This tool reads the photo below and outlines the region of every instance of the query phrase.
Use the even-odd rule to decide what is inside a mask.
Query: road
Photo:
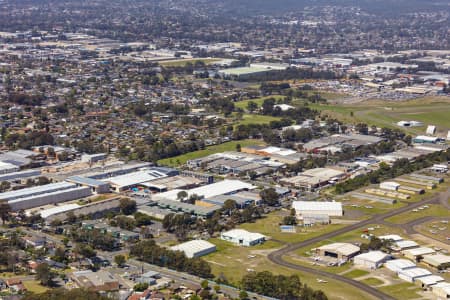
[[[329,239],[371,224],[375,224],[383,222],[387,218],[410,211],[426,204],[447,202],[447,200],[450,196],[450,188],[446,191],[438,194],[428,199],[414,203],[410,203],[403,207],[387,212],[348,226],[339,229],[335,231],[318,236],[304,241],[288,245],[288,246],[276,251],[272,252],[268,257],[273,263],[296,270],[339,281],[350,285],[369,294],[378,299],[394,300],[394,298],[372,287],[355,280],[339,275],[305,266],[298,265],[284,260],[283,256],[298,249],[312,245],[321,241]]]

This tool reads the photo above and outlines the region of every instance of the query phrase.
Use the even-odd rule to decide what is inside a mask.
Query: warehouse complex
[[[293,201],[292,206],[296,213],[296,218],[301,221],[305,224],[311,224],[315,222],[318,223],[325,223],[329,222],[330,217],[339,217],[343,216],[343,212],[342,203],[338,202],[333,202],[327,201],[323,202],[305,201]]]
[[[23,210],[40,206],[78,199],[92,195],[92,190],[88,187],[79,187],[75,184],[66,182],[61,182],[28,188],[20,190],[2,193],[0,195],[0,200],[7,201],[13,211]]]
[[[189,258],[200,257],[211,253],[216,251],[216,246],[213,244],[203,240],[193,240],[171,247],[170,249],[174,251],[181,251]]]

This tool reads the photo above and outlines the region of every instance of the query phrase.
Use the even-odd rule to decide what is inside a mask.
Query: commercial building
[[[446,282],[441,282],[431,287],[431,289],[433,294],[439,298],[437,299],[450,299],[450,283]]]
[[[344,148],[348,148],[357,149],[362,146],[367,145],[371,145],[376,144],[382,141],[383,139],[375,136],[356,134],[336,134],[334,135],[313,140],[303,145],[303,149],[308,152],[312,152],[317,153],[326,151],[330,147],[336,148],[335,152],[340,152]]]
[[[400,272],[400,271],[409,269],[417,267],[416,266],[416,264],[415,264],[409,260],[405,259],[393,259],[395,260],[390,260],[385,263],[384,266],[388,269],[396,273]]]
[[[109,184],[102,181],[97,180],[90,178],[79,176],[73,176],[66,179],[67,182],[75,183],[78,186],[82,186],[91,188],[92,192],[97,194],[108,193],[110,190]]]
[[[6,162],[2,161],[0,161],[0,174],[6,174],[16,172],[20,170],[21,169],[17,166],[11,163]]]
[[[92,195],[90,187],[77,187],[74,183],[61,182],[59,183],[55,183],[8,192],[2,193],[0,195],[0,200],[7,201],[13,211],[23,210],[41,206],[51,204],[60,203],[66,201],[74,200],[90,196]]]
[[[355,256],[360,252],[360,248],[358,246],[348,243],[333,243],[331,244],[325,245],[317,248],[313,250],[317,256],[333,258],[343,262],[347,261]]]
[[[420,268],[414,267],[416,268],[412,268],[401,270],[398,273],[398,277],[404,280],[412,283],[419,278],[427,276],[432,275],[432,273],[426,269]]]
[[[400,251],[411,249],[419,247],[419,243],[418,245],[415,241],[407,240],[401,240],[403,241],[394,242],[394,244],[392,247],[393,250]]]
[[[221,195],[227,195],[235,193],[242,191],[252,190],[257,187],[253,185],[239,180],[230,180],[226,179],[226,180],[221,181],[207,185],[188,190],[186,190],[188,197],[192,195],[196,195],[202,198],[206,198],[206,199]],[[156,201],[163,200],[163,199],[175,201],[178,200],[178,193],[184,190],[179,189],[175,189],[167,192],[154,195],[152,199]]]
[[[329,217],[339,217],[343,216],[343,210],[341,202],[334,202],[326,201],[322,202],[308,201],[293,201],[292,208],[295,209],[297,219],[302,220],[306,216],[312,217],[316,215],[321,216],[325,215]]]
[[[355,265],[366,268],[372,269],[376,269],[382,266],[382,264],[386,262],[389,258],[390,260],[390,255],[387,254],[381,251],[372,251],[365,253],[355,256],[353,261]]]
[[[244,246],[252,246],[263,243],[266,239],[266,236],[263,235],[258,233],[249,232],[245,230],[241,229],[234,229],[229,231],[221,233],[221,239],[227,241],[231,242],[237,245]]]
[[[444,266],[449,266],[450,264],[450,256],[442,254],[425,254],[427,255],[423,255],[423,259],[422,262],[428,265],[437,269],[441,268]]]
[[[401,185],[395,182],[383,182],[381,183],[380,184],[380,189],[388,190],[393,191],[397,191],[400,186]]]
[[[171,247],[170,250],[175,251],[181,251],[189,258],[200,257],[211,253],[216,251],[216,246],[213,244],[209,242],[202,240],[193,240]]]
[[[417,247],[419,248],[415,248],[402,251],[402,252],[405,257],[414,261],[418,261],[422,259],[424,255],[434,254],[437,252],[433,249],[428,247]]]
[[[89,215],[94,219],[98,218],[103,216],[109,212],[114,211],[118,211],[120,204],[120,199],[117,197],[108,199],[102,201],[98,201],[86,204],[81,206],[76,204],[70,204],[56,207],[41,211],[41,215],[45,220],[46,223],[49,224],[54,220],[65,221],[69,212],[72,212],[76,217]]]
[[[438,137],[428,136],[419,135],[413,139],[413,143],[423,144],[424,143],[430,143],[435,144],[439,142],[443,142],[444,140]]]
[[[95,272],[89,270],[80,271],[74,272],[69,277],[81,288],[87,289],[87,290],[100,292],[115,291],[119,290],[119,281],[110,273],[106,271],[102,270]]]
[[[112,189],[116,192],[120,192],[137,186],[137,185],[152,181],[158,179],[163,178],[168,176],[166,174],[156,170],[148,169],[150,170],[145,170],[129,173],[122,175],[120,175],[106,179],[103,179],[104,182],[108,182],[111,186]]]
[[[160,278],[160,273],[155,271],[148,271],[140,276],[136,281],[140,283],[145,283],[149,285],[153,285],[157,283],[156,279],[159,278]]]
[[[307,170],[294,177],[286,178],[282,179],[281,183],[300,189],[309,191],[313,191],[321,187],[333,184],[345,178],[346,173],[341,171],[329,168],[317,168],[313,169]]]
[[[106,159],[107,157],[107,153],[100,153],[96,154],[85,154],[81,156],[81,161],[87,163],[93,163],[101,161]]]
[[[4,174],[0,175],[0,182],[5,181],[18,181],[29,178],[34,177],[40,176],[41,175],[41,171],[36,169],[30,169],[32,170],[27,170],[9,173]]]
[[[173,213],[179,213],[181,212],[191,214],[200,217],[206,218],[210,217],[217,211],[221,209],[221,207],[217,205],[208,206],[204,206],[196,205],[179,201],[168,200],[166,199],[162,199],[157,201],[153,204],[158,206],[163,209],[167,210]]]
[[[420,286],[420,287],[425,289],[433,286],[437,284],[438,283],[443,282],[446,280],[440,276],[436,275],[430,275],[428,276],[421,277],[416,279],[416,284],[417,282]]]

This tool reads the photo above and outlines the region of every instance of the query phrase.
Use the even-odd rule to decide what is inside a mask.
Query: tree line
[[[209,264],[200,258],[187,258],[183,252],[179,251],[172,251],[157,245],[154,240],[145,240],[147,241],[142,241],[132,246],[130,250],[130,255],[135,257],[138,259],[148,263],[175,270],[180,272],[184,272],[204,278],[213,278]]]

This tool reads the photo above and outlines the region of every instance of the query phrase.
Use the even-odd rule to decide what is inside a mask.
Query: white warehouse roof
[[[393,234],[389,235],[386,235],[377,237],[381,240],[391,240],[395,242],[401,241],[404,239],[401,236]]]
[[[371,251],[366,253],[365,253],[355,256],[354,259],[360,259],[371,262],[376,263],[380,262],[386,259],[389,255],[381,251]]]
[[[325,202],[305,201],[295,201],[292,203],[292,207],[296,210],[301,211],[315,211],[320,212],[325,211],[329,211],[333,210],[342,212],[342,203],[340,202]]]
[[[431,272],[425,269],[415,267],[417,268],[412,268],[398,271],[399,275],[403,275],[411,278],[415,278],[427,276],[432,274]]]
[[[1,193],[0,198],[2,200],[12,200],[20,198],[24,198],[29,197],[33,195],[38,195],[60,190],[75,188],[76,184],[65,182],[60,182],[38,186],[7,192]]]
[[[52,215],[56,214],[61,213],[79,208],[81,206],[77,204],[66,204],[68,205],[64,205],[51,208],[47,209],[45,209],[39,212],[39,213],[43,219],[44,217],[44,219]]]
[[[189,196],[196,194],[197,195],[205,198],[209,198],[221,195],[228,194],[242,190],[248,189],[248,190],[257,188],[253,185],[239,180],[230,180],[226,179],[226,180],[221,181],[189,190],[185,190]],[[177,200],[177,194],[183,190],[179,189],[175,189],[170,191],[158,194],[152,197],[156,200],[161,199]]]
[[[259,233],[250,232],[246,230],[242,229],[233,229],[223,233],[223,235],[225,235],[232,238],[237,240],[237,239],[256,240],[260,239],[265,238],[265,236]]]
[[[336,253],[341,253],[342,255],[349,256],[355,253],[360,251],[359,247],[349,243],[334,243],[326,245],[317,248],[317,249]]]
[[[401,241],[395,242],[396,247],[400,248],[398,249],[403,249],[416,247],[419,246],[415,241],[408,240],[405,240]]]
[[[422,277],[417,280],[421,282],[425,285],[428,286],[429,286],[437,284],[437,283],[445,281],[445,279],[440,276],[436,275],[430,275],[428,276]]]
[[[199,253],[204,253],[204,255],[215,251],[217,247],[213,244],[207,241],[203,240],[193,240],[171,247],[170,250],[175,251],[181,251],[185,253],[186,257],[190,258],[195,257],[197,257]]]
[[[419,256],[428,254],[432,254],[436,252],[434,249],[427,247],[418,247],[420,248],[416,248],[402,251],[404,252],[402,253],[407,256]]]
[[[141,183],[165,177],[167,177],[167,175],[163,173],[159,172],[155,170],[150,170],[146,171],[142,171],[134,172],[105,179],[102,181],[108,182],[115,186],[124,187],[132,186]]]
[[[406,270],[404,269],[413,268],[417,266],[412,262],[410,260],[404,259],[394,259],[396,260],[391,260],[386,262],[385,265],[385,267],[392,271],[397,272],[401,270]]]

